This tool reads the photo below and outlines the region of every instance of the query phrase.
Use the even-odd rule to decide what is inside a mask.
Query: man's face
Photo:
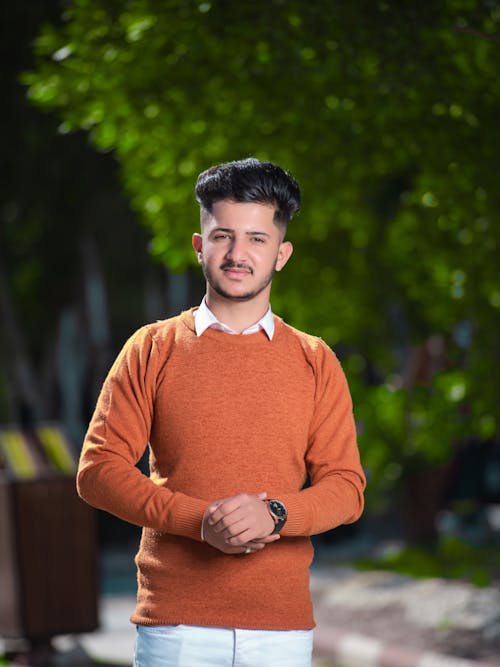
[[[262,299],[269,299],[272,279],[275,271],[281,270],[286,263],[292,252],[291,242],[282,242],[280,229],[273,222],[274,210],[272,206],[256,203],[241,203],[223,200],[214,204],[211,215],[205,216],[202,225],[202,234],[193,234],[193,245],[207,281],[207,289],[222,298],[234,301],[249,301],[260,295]]]

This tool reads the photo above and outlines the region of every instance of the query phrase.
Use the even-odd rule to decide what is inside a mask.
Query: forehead
[[[275,210],[272,205],[252,202],[236,202],[224,200],[213,203],[212,209],[211,213],[202,213],[202,225],[210,228],[222,226],[228,229],[246,229],[254,227],[269,231],[273,228],[277,230],[274,220]]]

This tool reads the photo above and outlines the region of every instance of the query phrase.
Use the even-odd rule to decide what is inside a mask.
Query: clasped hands
[[[271,535],[275,524],[264,501],[267,496],[266,491],[255,495],[247,494],[242,494],[218,500],[211,503],[205,512],[202,523],[202,534],[205,541],[225,554],[236,554],[249,553],[261,550],[268,544],[279,539],[279,534]]]

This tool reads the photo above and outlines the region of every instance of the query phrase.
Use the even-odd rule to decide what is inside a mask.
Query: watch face
[[[269,503],[269,508],[272,513],[279,519],[283,519],[287,516],[287,512],[285,506],[280,502],[272,499]]]

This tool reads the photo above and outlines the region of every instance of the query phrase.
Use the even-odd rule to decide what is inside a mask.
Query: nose
[[[226,256],[229,259],[234,262],[238,262],[243,260],[245,256],[245,250],[244,243],[243,239],[233,237],[227,249]]]

